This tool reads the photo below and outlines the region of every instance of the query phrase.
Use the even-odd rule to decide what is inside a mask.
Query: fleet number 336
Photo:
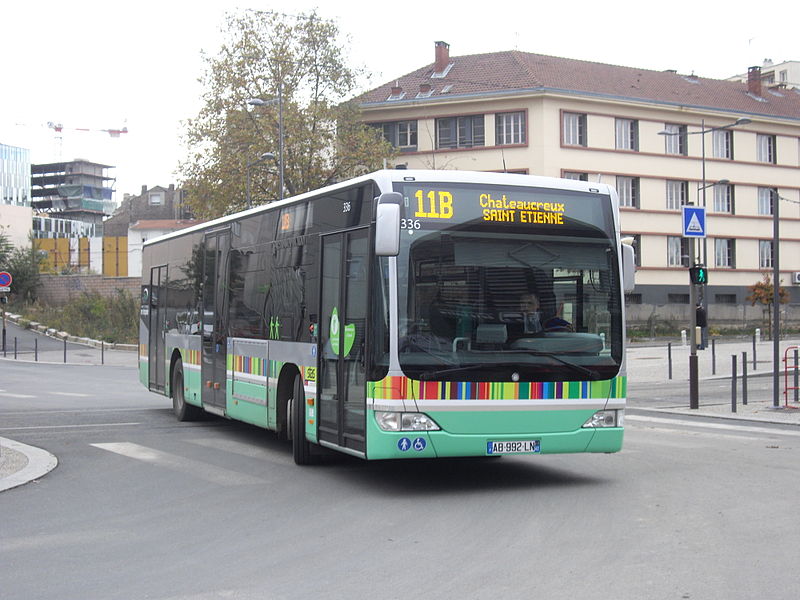
[[[417,210],[414,214],[415,217],[428,218],[435,218],[448,219],[453,217],[453,198],[452,193],[444,191],[437,191],[431,190],[426,193],[421,190],[417,190],[415,194],[417,202]]]

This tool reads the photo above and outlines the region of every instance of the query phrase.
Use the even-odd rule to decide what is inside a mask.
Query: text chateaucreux
[[[489,194],[481,194],[479,198],[480,205],[483,209],[482,213],[484,221],[503,222],[526,224],[541,224],[564,225],[565,204],[556,202],[522,201],[508,200],[505,195],[498,199],[494,198]]]

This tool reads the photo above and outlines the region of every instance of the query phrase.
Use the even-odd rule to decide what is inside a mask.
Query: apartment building
[[[638,266],[637,287],[628,302],[668,308],[675,304],[685,316],[689,299],[687,267],[691,261],[709,265],[710,274],[705,303],[743,307],[750,286],[772,269],[773,209],[779,208],[781,284],[791,287],[792,303],[800,303],[800,91],[764,84],[759,67],[750,68],[748,82],[727,81],[513,51],[451,57],[448,43],[435,43],[434,62],[376,88],[358,98],[366,122],[379,128],[400,153],[395,167],[515,172],[611,183],[619,190],[622,230],[635,240]],[[682,233],[681,205],[705,205],[707,212],[706,241],[698,243],[694,261]]]

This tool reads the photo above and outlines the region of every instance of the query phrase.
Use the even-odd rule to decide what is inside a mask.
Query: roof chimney
[[[435,44],[435,58],[434,73],[442,73],[447,67],[450,61],[449,54],[449,44],[443,41],[437,41]]]
[[[762,91],[761,68],[757,66],[753,66],[748,69],[748,92],[753,95],[758,97],[762,97]]]
[[[403,90],[399,83],[399,80],[396,80],[395,84],[391,88],[391,96],[394,97],[398,97],[402,94]]]

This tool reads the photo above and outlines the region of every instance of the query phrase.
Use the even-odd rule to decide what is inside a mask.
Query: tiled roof
[[[747,84],[678,74],[670,71],[655,71],[514,51],[451,57],[452,67],[444,78],[431,78],[435,65],[430,64],[363,94],[357,100],[363,107],[397,105],[414,102],[422,83],[434,86],[430,97],[416,101],[430,103],[456,96],[481,95],[495,96],[522,91],[553,91],[701,108],[708,108],[740,113],[772,116],[800,120],[800,90],[787,89],[771,90],[764,83],[761,98],[749,95]],[[395,85],[402,87],[405,93],[401,100],[388,100]],[[443,94],[446,85],[451,87]]]

